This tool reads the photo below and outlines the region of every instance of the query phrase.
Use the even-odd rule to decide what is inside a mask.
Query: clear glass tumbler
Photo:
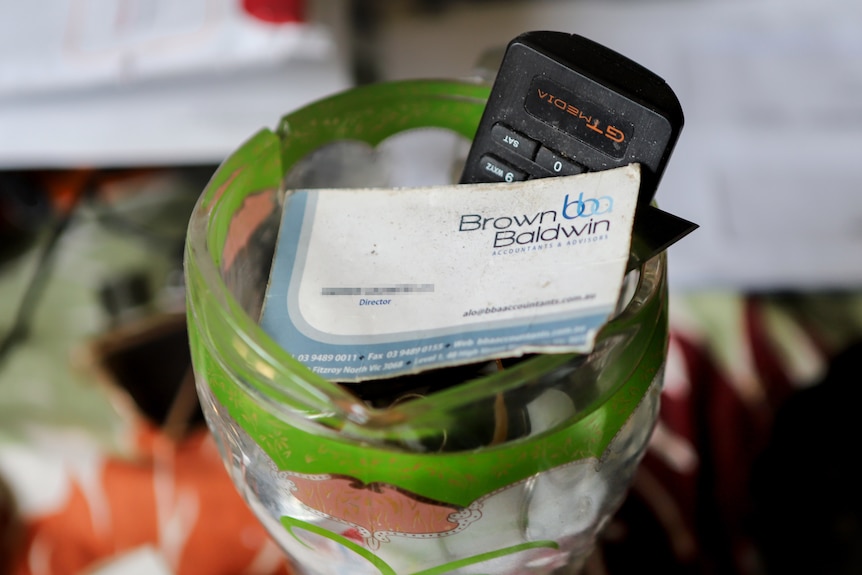
[[[389,142],[422,128],[470,142],[490,91],[486,85],[453,81],[404,81],[354,88],[284,116],[276,130],[262,129],[224,161],[201,196],[190,221],[185,257],[189,331],[197,388],[207,420],[236,486],[300,574],[476,574],[577,573],[594,547],[597,534],[622,501],[640,461],[657,416],[668,337],[665,256],[639,259],[640,243],[635,236],[632,251],[634,270],[628,273],[616,315],[602,330],[591,354],[534,355],[497,372],[446,370],[426,375],[422,389],[387,402],[363,400],[342,385],[318,377],[275,342],[257,325],[286,195],[298,187],[385,185],[393,169],[369,169]],[[406,154],[420,165],[431,157],[428,147],[399,147],[423,152]],[[403,171],[404,154],[396,154],[395,169]]]

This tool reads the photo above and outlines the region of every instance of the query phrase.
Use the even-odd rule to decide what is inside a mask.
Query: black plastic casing
[[[638,203],[642,206],[651,201],[684,123],[682,108],[675,94],[663,79],[635,62],[587,38],[561,32],[538,31],[522,34],[509,43],[464,168],[461,183],[520,180],[615,168],[637,162],[641,164],[641,186]],[[536,162],[538,152],[572,162],[574,171],[557,172]],[[483,160],[489,158],[497,159],[505,172],[488,173]],[[499,131],[516,133],[503,142]]]

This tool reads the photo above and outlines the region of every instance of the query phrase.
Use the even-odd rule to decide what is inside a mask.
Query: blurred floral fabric
[[[647,565],[666,574],[777,575],[792,573],[862,573],[862,510],[859,487],[862,477],[855,462],[858,451],[854,412],[862,402],[862,297],[854,291],[828,293],[740,294],[728,292],[700,293],[672,297],[669,357],[660,417],[648,451],[629,496],[607,530],[589,568],[590,573],[630,574]]]
[[[282,575],[288,573],[282,553],[269,538],[231,483],[213,441],[205,430],[199,430],[178,442],[149,426],[143,426],[137,435],[135,454],[129,458],[109,457],[85,448],[85,443],[59,439],[56,443],[65,444],[66,454],[33,451],[27,455],[6,453],[7,460],[16,459],[14,469],[7,468],[15,483],[39,476],[35,483],[43,489],[28,496],[42,501],[28,506],[21,557],[14,575],[63,575],[95,572],[99,565],[137,549],[150,547],[163,562],[167,573],[179,575]],[[19,484],[19,493],[27,493],[27,487]]]
[[[172,394],[189,368],[180,352],[168,353],[183,336],[182,249],[190,211],[213,169],[202,168],[175,170],[58,171],[46,173],[0,174],[0,371],[0,575],[71,575],[103,573],[124,557],[149,557],[166,575],[286,574],[285,560],[233,486],[209,434],[196,417],[181,434],[156,420],[165,415],[144,396],[158,390],[162,407],[173,404]],[[106,370],[105,354],[138,349],[146,337],[164,342],[122,369]]]

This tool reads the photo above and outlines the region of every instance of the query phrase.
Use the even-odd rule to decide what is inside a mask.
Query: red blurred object
[[[275,24],[281,24],[293,22],[302,22],[304,13],[302,0],[242,0],[243,9],[250,15],[262,21]]]

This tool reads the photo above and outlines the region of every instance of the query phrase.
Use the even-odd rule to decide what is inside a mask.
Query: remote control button
[[[537,142],[501,124],[495,124],[492,128],[491,133],[492,139],[499,144],[513,152],[528,159],[532,159],[538,146]]]
[[[586,168],[558,154],[547,148],[541,147],[537,153],[535,161],[540,166],[556,175],[573,175],[585,172]]]
[[[522,181],[527,179],[526,173],[505,163],[494,157],[486,154],[481,157],[479,161],[479,169],[486,181],[493,182],[507,182]]]

